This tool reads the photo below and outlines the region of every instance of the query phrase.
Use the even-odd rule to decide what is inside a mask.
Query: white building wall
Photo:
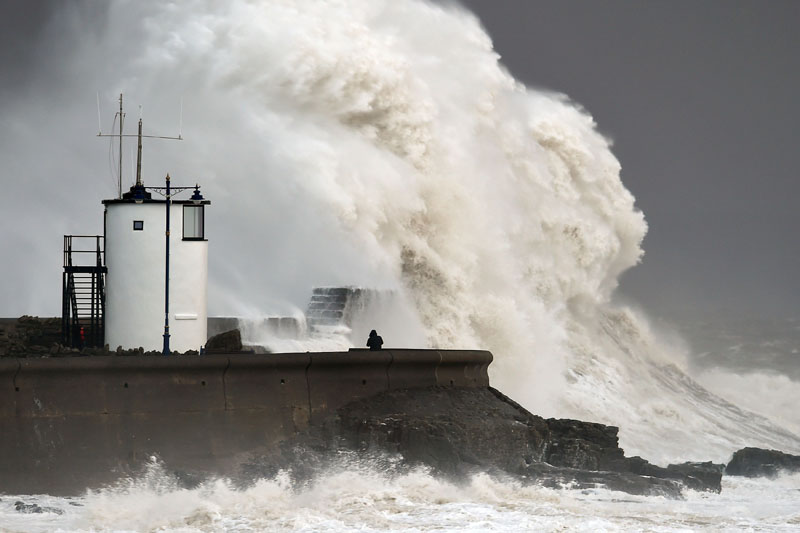
[[[108,271],[106,279],[106,317],[105,334],[106,342],[112,350],[119,346],[126,348],[142,347],[146,350],[161,350],[163,346],[164,315],[165,231],[165,202],[147,202],[141,204],[122,202],[106,204],[105,254]],[[170,261],[170,347],[172,351],[199,350],[207,341],[208,241],[183,241],[183,204],[172,204],[171,209]],[[145,223],[142,231],[133,230],[133,220],[141,220]]]

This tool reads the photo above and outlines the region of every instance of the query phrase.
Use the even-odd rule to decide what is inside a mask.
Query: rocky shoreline
[[[360,461],[381,462],[400,472],[417,467],[427,468],[434,474],[459,482],[478,472],[509,476],[526,484],[583,489],[602,487],[632,494],[681,498],[685,489],[720,493],[722,476],[774,477],[780,472],[800,472],[800,457],[776,451],[747,448],[737,451],[728,465],[706,462],[690,462],[659,467],[640,457],[626,457],[618,444],[617,427],[566,419],[545,419],[529,412],[497,390],[490,387],[486,389],[427,388],[392,391],[348,404],[295,438],[282,443],[278,452],[255,458],[243,466],[243,478],[251,480],[274,475],[281,470],[290,472],[296,481],[308,481],[343,455]]]
[[[680,498],[683,488],[719,492],[724,465],[708,463],[687,463],[660,468],[639,457],[626,457],[619,446],[616,427],[574,420],[546,419],[532,414],[495,389],[426,388],[392,391],[348,404],[294,439],[284,442],[276,453],[256,458],[244,467],[245,478],[255,479],[276,474],[280,470],[289,471],[300,481],[312,478],[314,473],[325,469],[329,460],[345,453],[369,460],[382,456],[396,459],[392,463],[394,468],[426,467],[434,474],[456,481],[464,480],[473,473],[484,472],[515,478],[523,482],[551,487],[592,488],[600,486],[629,493]]]
[[[737,451],[727,465],[709,462],[676,464],[660,467],[640,457],[626,457],[619,445],[617,427],[566,419],[545,419],[530,412],[494,388],[429,387],[388,391],[347,404],[292,438],[285,440],[270,453],[247,459],[241,466],[241,481],[245,483],[283,470],[289,472],[299,481],[308,481],[343,454],[362,460],[389,461],[394,469],[427,468],[434,474],[458,481],[478,472],[509,476],[522,482],[552,487],[589,488],[604,487],[629,493],[679,498],[685,489],[720,492],[722,475],[774,477],[783,471],[800,472],[800,457],[776,451],[747,448]],[[85,355],[161,355],[137,349],[109,352],[107,348],[78,350],[62,347],[55,339],[60,337],[60,320],[23,317],[15,320],[0,319],[0,357],[65,357]],[[237,329],[209,341],[208,351],[237,351],[243,349]],[[202,480],[202,474],[182,476],[187,485]]]

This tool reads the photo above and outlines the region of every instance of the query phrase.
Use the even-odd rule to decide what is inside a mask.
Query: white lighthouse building
[[[166,355],[173,351],[201,350],[207,342],[208,243],[205,233],[205,207],[211,203],[201,195],[199,185],[192,187],[171,187],[169,174],[164,187],[144,186],[141,177],[142,140],[144,136],[140,117],[138,132],[138,151],[135,183],[128,192],[122,193],[122,138],[130,136],[123,133],[124,113],[120,94],[118,115],[119,133],[110,135],[97,134],[101,137],[114,137],[119,139],[119,186],[117,198],[104,200],[104,236],[64,235],[64,269],[62,285],[62,336],[64,345],[78,347],[141,348],[161,351]],[[163,139],[182,139],[178,137],[156,137]]]
[[[211,203],[203,198],[197,186],[189,200],[175,200],[170,197],[177,189],[144,187],[139,180],[122,198],[105,200],[105,257],[107,270],[105,285],[105,342],[113,349],[119,346],[126,348],[142,347],[147,350],[161,350],[164,346],[164,335],[169,334],[169,348],[174,351],[199,350],[207,341],[208,242],[205,237],[205,207]],[[159,189],[169,197],[155,199],[147,189]],[[167,218],[170,228],[167,235]]]

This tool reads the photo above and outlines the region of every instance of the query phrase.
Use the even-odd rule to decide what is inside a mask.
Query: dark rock
[[[676,499],[682,496],[683,485],[678,480],[664,479],[650,476],[636,475],[630,473],[607,471],[593,471],[553,467],[545,463],[531,465],[530,474],[525,477],[542,486],[553,488],[560,488],[587,489],[604,488],[632,494],[655,496],[662,496]]]
[[[547,419],[546,423],[549,431],[550,443],[545,449],[542,459],[550,465],[583,470],[627,473],[656,479],[676,481],[688,488],[719,493],[721,489],[721,473],[722,465],[713,465],[709,463],[685,463],[681,465],[670,465],[666,469],[652,464],[638,456],[626,458],[622,449],[618,446],[618,427],[567,419]],[[530,420],[539,419],[499,391],[490,387],[490,391],[503,401],[513,406]]]
[[[668,465],[666,471],[679,475],[686,485],[699,490],[711,490],[707,487],[716,487],[716,492],[720,492],[722,475],[725,465],[714,463],[710,462],[687,462],[679,464],[672,464]]]
[[[216,335],[208,339],[205,349],[207,353],[233,353],[242,351],[242,347],[241,334],[238,328]]]
[[[391,391],[347,404],[294,439],[283,443],[279,452],[248,463],[243,470],[253,478],[274,474],[279,470],[289,470],[301,481],[325,466],[327,459],[349,452],[371,460],[386,461],[385,457],[399,458],[392,466],[396,469],[424,466],[439,476],[459,481],[479,471],[513,476],[528,483],[579,488],[605,487],[630,493],[680,497],[682,488],[719,491],[719,476],[699,475],[700,467],[677,466],[671,469],[660,468],[640,458],[626,458],[618,445],[617,428],[574,420],[544,419],[530,413],[494,389],[427,388]]]
[[[767,477],[774,478],[782,472],[800,472],[800,456],[792,455],[775,450],[768,450],[757,448],[748,447],[739,450],[734,453],[731,460],[725,468],[725,475],[752,477]]]
[[[84,355],[107,355],[108,350],[100,348],[85,348],[81,350],[74,348],[62,346],[62,327],[61,318],[44,318],[28,316],[23,316],[16,319],[0,319],[0,356],[25,358],[30,357],[62,357],[80,353]]]
[[[607,470],[614,469],[624,457],[624,451],[618,447],[618,428],[595,423],[591,423],[567,419],[548,419],[546,423],[551,434],[559,437],[551,441],[545,450],[544,461],[552,465],[589,470]]]
[[[618,463],[606,466],[611,470],[629,472],[638,475],[677,481],[687,488],[695,490],[715,492],[719,493],[721,489],[722,465],[717,465],[710,462],[702,463],[686,463],[669,465],[666,469],[652,464],[640,457],[635,456],[628,458],[622,458]]]
[[[15,510],[21,513],[29,514],[52,513],[60,515],[63,514],[63,510],[53,507],[44,506],[44,507],[38,505],[34,503],[32,504],[26,504],[21,501],[15,501]]]

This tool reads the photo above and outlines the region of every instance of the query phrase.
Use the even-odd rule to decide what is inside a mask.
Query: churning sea
[[[685,491],[683,499],[632,495],[599,488],[591,489],[547,488],[479,473],[460,486],[437,478],[422,470],[399,474],[383,471],[374,465],[344,462],[334,470],[320,473],[313,481],[297,487],[286,473],[242,487],[222,479],[211,480],[191,489],[183,488],[155,458],[145,473],[135,479],[120,479],[116,485],[71,498],[42,495],[0,495],[0,529],[3,533],[86,532],[257,532],[266,531],[335,532],[544,531],[650,531],[654,532],[721,531],[754,531],[775,532],[800,530],[800,474],[785,474],[776,479],[723,477],[721,494]],[[701,335],[688,329],[683,330],[700,349],[697,374],[757,376],[780,364],[789,365],[796,335],[795,321],[783,321],[762,329],[767,333],[760,341],[757,332],[746,332],[740,325],[706,324]],[[743,361],[735,356],[746,347],[748,352],[763,354]],[[775,403],[764,390],[760,392],[762,406]],[[715,380],[720,393],[725,393],[730,380]],[[774,390],[779,397],[786,390]],[[780,375],[791,374],[790,368]]]
[[[284,478],[262,480],[245,489],[236,489],[220,479],[191,490],[177,488],[153,471],[143,479],[76,498],[59,498],[47,496],[3,496],[0,502],[0,530],[7,532],[43,533],[48,532],[249,532],[272,531],[327,532],[402,532],[477,531],[517,532],[524,531],[642,531],[665,532],[702,531],[797,531],[800,527],[800,475],[786,476],[773,480],[724,477],[721,495],[688,491],[683,500],[636,496],[600,489],[589,490],[551,489],[478,475],[461,487],[435,479],[423,471],[391,478],[365,468],[323,475],[307,488],[292,488]],[[39,513],[21,513],[15,510],[16,501],[38,505],[46,511]]]

